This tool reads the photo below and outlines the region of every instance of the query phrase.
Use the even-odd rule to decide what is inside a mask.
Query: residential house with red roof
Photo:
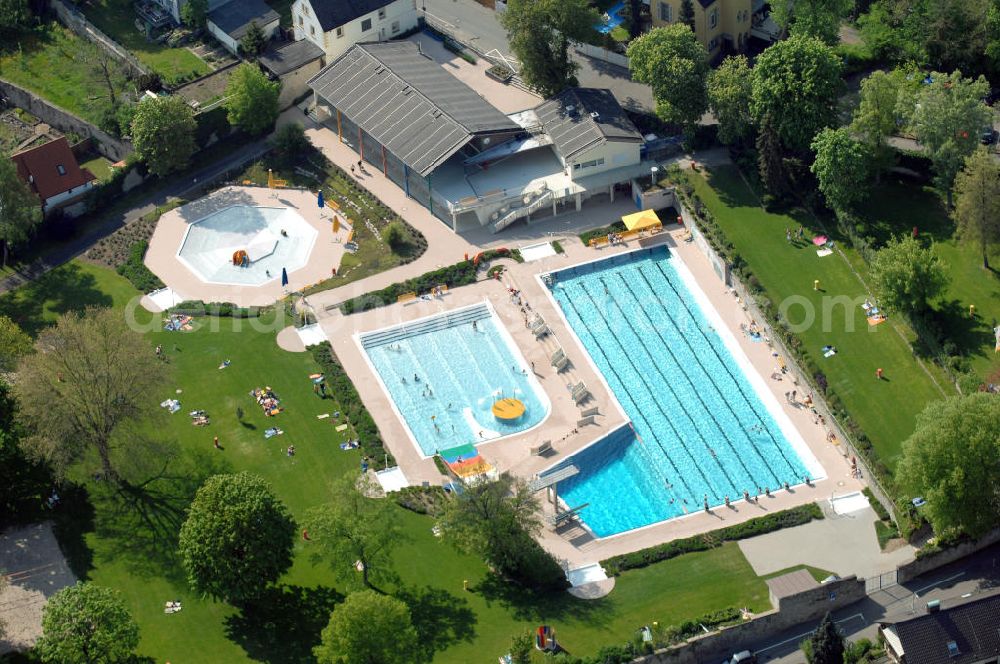
[[[65,136],[44,145],[20,152],[10,157],[16,166],[19,177],[39,196],[43,212],[47,216],[57,209],[62,209],[68,214],[75,216],[83,211],[83,205],[76,205],[94,185],[96,178],[89,170],[80,167]]]

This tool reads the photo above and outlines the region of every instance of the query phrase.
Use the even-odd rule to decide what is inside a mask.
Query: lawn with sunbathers
[[[109,270],[76,261],[0,298],[0,314],[10,315],[34,334],[62,312],[92,304],[116,307],[147,327],[151,354],[159,344],[173,375],[158,402],[176,398],[181,407],[172,415],[163,410],[147,432],[155,439],[177,442],[153,448],[136,461],[157,472],[166,458],[172,459],[161,479],[127,501],[109,495],[104,485],[84,479],[85,491],[66,490],[56,532],[75,572],[82,578],[120,590],[141,627],[140,653],[162,662],[307,662],[332,609],[350,589],[336,586],[328,568],[312,559],[309,543],[296,537],[294,565],[270,595],[266,614],[246,615],[230,606],[200,598],[189,589],[175,552],[177,531],[193,492],[210,474],[247,470],[263,476],[297,519],[309,508],[327,502],[327,483],[344,473],[359,471],[360,452],[339,449],[351,430],[338,433],[333,418],[317,419],[317,415],[337,411],[336,398],[321,400],[313,392],[310,376],[318,369],[308,353],[288,353],[277,347],[270,315],[256,322],[223,318],[197,318],[189,332],[164,332],[162,316],[134,310],[134,287]],[[506,651],[511,634],[543,624],[555,626],[560,641],[570,652],[590,656],[604,646],[630,641],[638,628],[654,621],[670,625],[727,607],[769,608],[767,589],[734,542],[622,574],[612,595],[597,601],[576,600],[566,593],[540,596],[490,581],[482,561],[460,553],[432,534],[432,518],[400,509],[408,539],[394,554],[402,586],[387,590],[407,599],[423,639],[433,645],[435,663],[491,662]],[[281,413],[267,417],[250,391],[268,387],[280,400]],[[211,424],[195,427],[190,412],[203,411]],[[182,610],[168,614],[163,611],[167,601],[180,601]],[[285,433],[268,439],[264,433],[275,425]],[[295,445],[295,456],[287,456],[287,446]]]
[[[899,457],[902,443],[913,431],[915,417],[929,402],[957,392],[940,369],[929,362],[920,363],[915,359],[910,345],[915,339],[912,331],[892,316],[884,323],[870,327],[861,305],[870,292],[864,281],[868,278],[861,256],[811,216],[804,213],[778,214],[763,210],[758,198],[734,165],[723,165],[688,176],[696,192],[714,216],[737,253],[743,257],[773,303],[796,302],[787,308],[788,319],[794,324],[803,323],[807,306],[815,313],[815,321],[797,333],[803,347],[855,420],[870,438],[881,459],[892,469]],[[812,240],[816,235],[828,235],[837,250],[821,258]],[[830,298],[840,296],[857,299],[855,303],[829,305]],[[823,347],[833,347],[837,353],[826,358]],[[877,368],[884,368],[884,380],[876,379]],[[800,226],[804,228],[802,240],[795,237]],[[814,290],[814,280],[819,280],[819,290]],[[791,233],[792,241],[787,240],[786,231]],[[824,300],[829,304],[824,315]]]

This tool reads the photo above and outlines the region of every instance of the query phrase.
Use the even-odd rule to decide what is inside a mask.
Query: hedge
[[[591,239],[605,237],[610,233],[620,233],[627,230],[623,221],[617,221],[609,225],[589,230],[579,235],[581,242],[587,247]]]
[[[374,420],[364,405],[358,392],[337,358],[329,341],[310,347],[314,359],[321,368],[331,393],[336,395],[343,413],[356,432],[360,448],[373,467],[378,470],[395,465],[395,460],[385,447],[382,437]]]
[[[265,308],[261,307],[241,307],[231,302],[216,302],[206,303],[200,300],[188,300],[180,303],[170,309],[170,313],[194,316],[209,316],[239,318],[258,318]]]
[[[146,240],[132,243],[129,249],[128,257],[124,263],[116,268],[117,273],[127,279],[141,292],[148,293],[161,288],[165,285],[143,262],[149,244]]]
[[[411,292],[415,293],[428,292],[433,288],[443,284],[451,288],[475,283],[479,269],[484,268],[491,260],[502,257],[508,257],[518,262],[524,262],[519,251],[500,248],[483,252],[471,258],[418,276],[403,282],[397,282],[381,290],[370,292],[343,302],[340,306],[341,312],[346,315],[369,310],[395,303],[400,295]]]
[[[816,519],[823,519],[824,515],[816,503],[805,505],[755,518],[745,522],[688,538],[674,540],[635,552],[612,557],[601,562],[608,574],[617,575],[626,570],[641,568],[688,553],[707,550],[719,547],[728,541],[734,541],[775,531],[783,528],[802,525]]]

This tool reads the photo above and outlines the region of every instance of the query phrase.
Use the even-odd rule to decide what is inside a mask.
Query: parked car
[[[996,140],[997,136],[997,131],[991,126],[987,126],[982,129],[980,140],[983,145],[989,145],[993,144]]]
[[[757,660],[755,655],[748,650],[744,650],[733,654],[730,658],[724,661],[723,664],[756,664]]]

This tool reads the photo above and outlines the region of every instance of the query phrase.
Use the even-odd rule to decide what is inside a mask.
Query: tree
[[[985,148],[979,147],[966,159],[964,169],[957,175],[954,186],[955,192],[955,207],[953,215],[957,225],[959,237],[964,241],[978,245],[982,253],[984,268],[989,269],[988,257],[990,248],[1000,242],[1000,165],[996,162]]]
[[[132,122],[132,141],[138,156],[146,162],[152,172],[160,177],[186,167],[196,147],[194,137],[197,126],[193,113],[182,97],[176,96],[166,96],[153,98],[144,97],[136,107]]]
[[[184,24],[193,29],[200,29],[205,26],[209,8],[209,4],[208,0],[187,0],[181,8],[180,13]]]
[[[119,94],[125,88],[128,77],[128,71],[125,64],[116,56],[102,46],[85,40],[78,54],[79,59],[86,65],[90,79],[103,90],[108,109],[113,113],[115,107],[119,102]]]
[[[758,168],[761,181],[767,194],[773,198],[781,198],[788,190],[788,178],[783,159],[781,143],[769,115],[764,117],[757,136]]]
[[[390,223],[382,233],[383,239],[392,250],[398,253],[408,242],[409,236],[402,222],[397,220]]]
[[[695,125],[707,108],[706,82],[709,72],[708,53],[691,30],[682,24],[672,24],[666,27],[656,28],[630,42],[627,51],[630,69],[634,80],[651,85],[655,101],[657,116],[665,121],[682,125],[687,133],[692,133]]]
[[[506,29],[511,49],[521,64],[520,75],[524,82],[536,89],[545,97],[552,96],[566,88],[577,84],[575,74],[577,67],[570,56],[571,41],[587,41],[593,33],[593,27],[601,19],[587,0],[509,0],[506,11],[499,15],[501,25]]]
[[[779,0],[771,4],[771,18],[782,28],[788,30],[790,34],[816,38],[832,46],[839,42],[839,32],[840,24],[854,8],[854,0]]]
[[[395,576],[392,570],[392,555],[393,547],[406,540],[398,518],[398,509],[392,501],[367,497],[377,485],[367,475],[358,480],[356,473],[352,472],[331,484],[331,502],[309,510],[304,523],[311,539],[322,552],[322,556],[330,565],[339,579],[354,583],[360,573],[356,566],[359,561],[361,581],[365,588],[375,588],[374,584],[393,580]]]
[[[313,146],[300,123],[289,123],[280,126],[274,133],[271,139],[271,144],[274,148],[278,158],[287,164],[291,163],[294,159],[310,151]]]
[[[1000,523],[1000,438],[996,435],[1000,428],[1000,399],[989,393],[973,393],[930,403],[917,418],[915,432],[904,442],[896,473],[899,484],[912,495],[923,497],[927,502],[921,509],[938,535],[964,533],[977,538]]]
[[[986,53],[988,46],[987,20],[990,0],[935,0],[927,3],[926,12],[928,16],[925,27],[926,32],[925,45],[927,64],[942,71],[958,70],[969,73],[986,72]]]
[[[227,117],[230,124],[239,127],[251,135],[260,135],[272,127],[279,114],[279,97],[281,85],[278,81],[271,82],[256,64],[244,63],[235,70],[230,77],[226,89],[226,98]]]
[[[643,31],[642,10],[644,5],[643,0],[628,0],[624,7],[622,14],[628,21],[630,39],[634,39],[641,35]]]
[[[79,582],[75,585],[64,588],[51,597],[43,609],[42,624],[43,634],[36,646],[43,662],[57,664],[89,664],[93,662],[128,662],[139,643],[139,628],[117,591],[87,583]]]
[[[246,32],[239,42],[240,51],[246,56],[253,58],[261,54],[267,46],[267,37],[256,21],[252,21]]]
[[[794,36],[787,40],[778,42],[768,48],[759,56],[752,75],[751,116],[760,124],[768,114],[783,147],[802,153],[808,149],[814,136],[823,128],[835,124],[837,97],[842,85],[840,60],[829,46],[814,37]]]
[[[744,55],[728,56],[708,77],[706,89],[709,105],[719,122],[718,139],[724,144],[741,144],[749,139],[753,130],[749,107],[752,90],[751,83],[751,70],[748,59]]]
[[[924,248],[917,239],[907,236],[903,238],[890,239],[884,247],[876,252],[871,263],[871,270],[876,289],[883,305],[890,309],[909,314],[922,314],[928,309],[930,301],[943,291],[948,281],[946,269],[930,248]]]
[[[267,586],[276,581],[291,565],[295,524],[286,507],[275,497],[267,483],[261,477],[245,472],[210,477],[198,491],[190,507],[188,517],[180,530],[179,551],[191,586],[203,594],[233,603],[244,604],[258,597]]]
[[[909,126],[917,141],[927,150],[934,168],[937,186],[947,194],[949,206],[952,199],[952,186],[956,175],[962,169],[965,159],[979,146],[979,137],[983,127],[992,124],[992,112],[982,99],[988,94],[990,87],[985,78],[971,79],[963,78],[958,71],[951,74],[931,73],[932,82],[920,86],[910,110]]]
[[[1000,0],[990,0],[989,6],[987,11],[985,31],[986,44],[985,54],[990,61],[994,69],[1000,68]]]
[[[831,615],[828,611],[807,642],[809,647],[805,648],[808,664],[844,664],[844,641],[842,635],[838,632],[835,624],[832,619]]]
[[[682,0],[679,15],[679,22],[689,28],[693,33],[696,28],[695,12],[693,4],[693,0]]]
[[[72,312],[61,315],[54,325],[42,331],[35,342],[36,352],[21,358],[15,388],[19,403],[21,419],[29,434],[24,443],[37,455],[49,461],[60,474],[83,460],[88,452],[97,454],[104,477],[120,485],[126,484],[116,466],[117,454],[127,455],[136,438],[125,430],[129,423],[152,414],[166,379],[165,364],[157,360],[143,336],[129,329],[118,312],[111,309],[90,307],[84,313]]]
[[[28,27],[31,16],[28,0],[0,0],[0,33],[10,34],[24,30]]]
[[[854,204],[867,198],[869,191],[869,175],[871,167],[872,155],[867,145],[854,139],[846,126],[836,129],[824,128],[814,139],[811,147],[817,155],[810,169],[817,177],[819,188],[831,208],[836,211],[846,211]]]
[[[894,152],[886,140],[897,132],[897,108],[901,94],[902,80],[902,72],[896,71],[891,73],[876,71],[861,81],[859,106],[855,109],[851,126],[851,131],[867,144],[872,155],[872,162],[877,183],[882,171],[891,166]]]
[[[445,538],[461,550],[479,555],[497,572],[525,586],[540,589],[557,589],[565,586],[565,576],[557,563],[532,537],[540,529],[539,506],[524,480],[504,473],[496,480],[468,485],[456,499],[448,502],[439,520]]]
[[[7,259],[10,247],[27,241],[35,228],[43,218],[39,197],[18,176],[16,167],[10,159],[0,159],[0,221],[0,244],[2,244],[2,265],[6,266]]]
[[[413,625],[409,608],[400,600],[368,590],[353,593],[331,613],[329,624],[322,630],[321,643],[313,652],[319,664],[411,664],[418,659],[417,653],[418,637]]]
[[[533,641],[530,631],[523,631],[511,637],[510,656],[511,654],[511,664],[531,664],[532,657]]]
[[[29,353],[32,348],[32,340],[16,323],[6,316],[0,315],[0,374],[14,371],[19,359]]]

